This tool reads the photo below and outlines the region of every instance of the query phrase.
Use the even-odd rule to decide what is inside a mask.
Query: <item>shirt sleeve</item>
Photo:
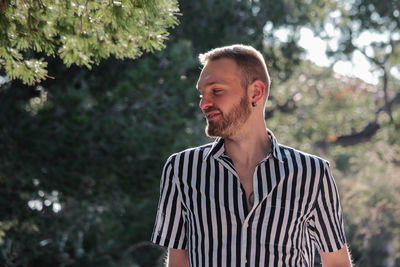
[[[185,218],[184,214],[185,214],[184,208],[182,205],[178,190],[177,185],[174,181],[173,160],[173,156],[171,156],[166,163],[163,169],[160,186],[160,196],[156,219],[152,236],[150,241],[161,246],[178,249],[186,249]]]
[[[322,176],[322,180],[320,181],[319,190],[312,218],[310,224],[310,228],[312,239],[317,248],[325,252],[333,252],[342,248],[346,242],[344,227],[342,210],[337,187],[330,170],[329,163],[325,161],[324,166],[324,172]]]

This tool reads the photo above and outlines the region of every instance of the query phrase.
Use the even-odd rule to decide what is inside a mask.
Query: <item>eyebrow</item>
[[[213,81],[205,83],[203,87],[205,88],[215,84],[219,84],[222,82],[218,81]],[[196,88],[198,91],[202,91],[198,88],[198,84],[197,83]]]

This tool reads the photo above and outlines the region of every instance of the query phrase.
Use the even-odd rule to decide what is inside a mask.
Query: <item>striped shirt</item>
[[[344,247],[345,239],[342,212],[336,185],[330,170],[328,162],[322,159],[279,144],[272,133],[268,131],[272,141],[271,153],[257,165],[253,176],[254,204],[250,211],[247,205],[245,191],[239,180],[232,161],[225,153],[224,140],[218,137],[213,143],[183,151],[172,155],[166,163],[163,170],[160,188],[160,197],[156,221],[151,241],[157,244],[171,248],[188,250],[190,266],[195,267],[216,266],[214,267],[249,266],[313,266],[315,252],[315,248],[330,253]]]

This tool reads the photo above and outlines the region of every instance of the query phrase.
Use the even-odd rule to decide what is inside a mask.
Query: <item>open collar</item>
[[[216,138],[212,145],[210,149],[205,155],[203,159],[203,160],[207,160],[208,158],[212,156],[215,158],[219,158],[222,156],[226,156],[225,154],[224,139],[220,137],[219,137],[217,138]],[[267,132],[271,139],[271,152],[272,156],[278,160],[279,160],[282,164],[284,160],[280,149],[280,145],[277,141],[277,140],[273,134],[268,128]]]

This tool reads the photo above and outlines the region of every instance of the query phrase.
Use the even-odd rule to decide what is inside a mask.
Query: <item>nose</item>
[[[213,105],[211,99],[204,94],[201,99],[199,105],[199,106],[203,111],[207,109]]]

